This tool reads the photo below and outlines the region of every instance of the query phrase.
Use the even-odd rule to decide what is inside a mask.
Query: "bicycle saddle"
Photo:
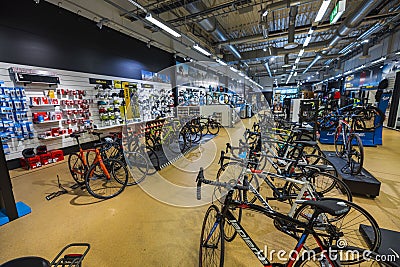
[[[343,202],[339,199],[335,200],[336,199],[321,199],[323,200],[313,201],[306,201],[302,203],[305,205],[310,205],[310,206],[320,210],[321,211],[329,214],[333,216],[339,216],[344,214],[348,212],[349,211],[349,207]]]
[[[27,267],[25,266],[34,267],[48,267],[50,266],[50,262],[43,258],[34,256],[29,256],[27,257],[23,257],[14,259],[7,262],[1,265],[0,266],[1,267]]]
[[[300,140],[295,140],[297,141],[293,141],[295,142],[293,143],[300,144],[307,146],[316,146],[317,144],[317,142],[315,141],[310,141],[306,140],[308,141]]]

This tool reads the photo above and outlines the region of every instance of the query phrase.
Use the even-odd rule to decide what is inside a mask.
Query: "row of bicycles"
[[[75,138],[79,148],[79,152],[70,154],[68,160],[69,170],[77,185],[82,186],[94,197],[101,199],[107,199],[112,198],[122,193],[126,186],[136,185],[144,180],[146,176],[151,175],[157,172],[159,165],[157,163],[159,160],[155,151],[141,144],[140,139],[142,135],[133,132],[127,134],[126,141],[124,144],[121,132],[112,132],[107,136],[102,139],[102,133],[92,132],[91,134],[98,137],[98,142],[94,144],[92,148],[84,149],[79,141],[84,132],[71,134],[70,137]]]
[[[191,118],[173,119],[159,123],[153,124],[146,128],[145,133],[145,138],[146,146],[157,151],[166,149],[174,153],[179,154],[188,150],[194,145],[198,144],[206,134],[216,135],[219,133],[221,124],[212,117],[214,116],[204,117],[198,117],[196,116]]]
[[[111,132],[105,136],[99,132],[93,132],[89,133],[99,138],[92,148],[84,149],[81,144],[80,139],[84,132],[74,133],[69,136],[75,138],[79,149],[78,152],[70,154],[68,158],[68,162],[69,170],[76,183],[86,189],[90,195],[100,199],[107,199],[112,198],[122,193],[126,186],[136,185],[144,180],[146,176],[155,174],[161,167],[160,157],[167,158],[167,160],[171,160],[191,148],[193,144],[199,143],[206,134],[210,134],[214,135],[218,134],[221,125],[211,117],[196,117],[184,121],[173,119],[160,123],[156,123],[143,129],[139,132],[131,131],[127,126],[123,132]]]
[[[224,266],[226,244],[238,237],[242,239],[263,266],[397,266],[392,262],[394,256],[376,254],[381,244],[381,233],[377,222],[367,210],[353,202],[352,194],[344,182],[340,179],[334,166],[323,154],[317,142],[311,140],[310,129],[301,127],[279,128],[273,123],[269,123],[264,114],[251,129],[246,129],[237,147],[227,142],[225,150],[221,151],[218,170],[214,179],[207,179],[202,168],[197,175],[197,198],[201,199],[205,191],[212,196],[213,203],[206,212],[202,226],[199,250],[199,266]],[[288,261],[272,263],[273,259],[269,259],[263,250],[254,241],[242,223],[248,218],[243,216],[243,210],[261,214],[273,222],[274,227],[279,231],[295,239],[297,244],[289,253]],[[287,207],[284,211],[274,208],[274,202]]]

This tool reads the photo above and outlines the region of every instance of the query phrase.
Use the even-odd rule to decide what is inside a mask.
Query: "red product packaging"
[[[62,150],[54,150],[50,151],[50,152],[53,162],[56,162],[64,160],[64,155]]]
[[[20,158],[21,167],[27,170],[32,169],[34,169],[42,166],[41,161],[41,160],[40,156],[33,156],[35,157],[27,158]]]
[[[46,154],[41,154],[40,157],[41,166],[42,164],[43,166],[49,164],[53,162],[52,156],[51,153],[44,153]]]

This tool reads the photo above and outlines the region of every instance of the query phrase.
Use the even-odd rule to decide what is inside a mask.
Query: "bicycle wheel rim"
[[[351,136],[349,140],[349,152],[350,150],[348,157],[349,166],[352,174],[359,174],[361,171],[363,166],[364,156],[364,152],[362,142],[359,136],[355,134],[351,135]]]
[[[148,173],[149,167],[149,163],[145,156],[138,152],[125,152],[125,156],[129,173],[128,180],[127,184],[128,186],[135,185],[143,181]]]
[[[127,184],[128,180],[128,171],[125,165],[120,161],[113,159],[108,159],[103,162],[109,174],[109,178],[107,178],[105,172],[101,167],[101,163],[99,162],[91,166],[86,175],[85,180],[86,187],[89,193],[93,196],[100,199],[107,199],[112,198],[118,195],[123,191]]]
[[[77,184],[82,185],[85,183],[85,176],[87,168],[84,164],[83,161],[78,154],[70,154],[69,158],[68,159],[68,164],[71,175],[74,180]]]
[[[218,134],[220,129],[219,124],[219,123],[212,121],[213,122],[209,122],[208,126],[207,129],[208,127],[208,132],[211,134],[216,135]]]
[[[221,224],[221,220],[222,219],[218,218],[219,210],[215,205],[211,205],[208,209],[205,215],[203,222],[200,240],[199,257],[199,267],[222,267],[224,262],[224,247],[223,228]],[[209,239],[207,243],[203,243],[208,239]],[[210,231],[214,228],[213,232]],[[217,221],[220,220],[220,222]]]
[[[318,218],[319,221],[314,228],[318,234],[322,234],[327,235],[328,228],[340,231],[342,235],[339,240],[334,241],[334,245],[338,244],[335,242],[340,242],[340,247],[341,245],[357,247],[373,251],[377,251],[381,243],[381,233],[378,225],[373,217],[361,207],[352,202],[340,199],[339,201],[344,202],[350,209],[346,214],[339,216],[334,216],[324,213],[321,214]],[[306,222],[310,219],[311,213],[312,215],[315,209],[306,204],[297,209],[293,217],[301,221]],[[360,257],[351,259],[341,260],[342,263],[349,264],[355,264],[363,261]],[[369,234],[371,242],[367,241],[368,237],[363,229],[369,229]],[[306,246],[314,247],[317,243],[311,242]],[[327,199],[335,199],[333,198],[324,198]]]
[[[344,153],[344,141],[343,141],[341,133],[342,129],[341,127],[337,127],[335,130],[334,137],[334,143],[336,154],[338,157],[342,157]]]

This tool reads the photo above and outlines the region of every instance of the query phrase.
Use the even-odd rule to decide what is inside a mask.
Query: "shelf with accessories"
[[[29,105],[30,108],[35,108],[50,107],[56,107],[61,105],[59,104],[47,104],[43,105]]]
[[[35,121],[32,123],[36,124],[40,124],[55,123],[61,121],[59,120],[46,120],[48,121],[44,120],[46,121]]]

